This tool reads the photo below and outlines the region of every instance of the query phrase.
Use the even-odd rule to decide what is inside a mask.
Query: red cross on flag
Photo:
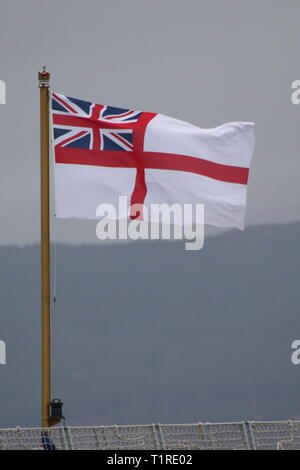
[[[214,226],[244,228],[248,176],[250,163],[254,149],[254,124],[247,122],[229,122],[215,128],[203,129],[183,121],[160,114],[136,111],[91,103],[59,94],[52,93],[52,116],[55,165],[55,211],[58,218],[97,218],[96,211],[100,203],[109,203],[118,208],[119,196],[127,196],[132,207],[137,204],[147,208],[146,214],[150,214],[151,204],[204,204],[205,223]],[[137,217],[141,218],[143,211],[136,213],[118,213],[118,218]]]

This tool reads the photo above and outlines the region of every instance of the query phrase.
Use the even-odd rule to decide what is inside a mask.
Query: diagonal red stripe
[[[60,147],[61,147],[69,142],[77,139],[82,136],[87,134],[87,131],[82,131],[77,134],[73,135],[73,136],[66,139],[62,141],[58,144],[57,143],[57,148]]]
[[[119,135],[115,133],[111,133],[113,136],[121,142],[128,147],[128,149],[132,150],[133,148],[133,146],[127,141]]]
[[[78,114],[78,112],[64,100],[60,98],[57,94],[53,93],[53,95],[52,96],[61,104],[70,111],[74,113]]]

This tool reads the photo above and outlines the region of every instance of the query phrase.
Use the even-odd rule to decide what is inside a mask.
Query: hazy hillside
[[[300,305],[299,260],[300,224],[248,228],[245,232],[233,232],[207,239],[203,251],[187,252],[181,242],[138,242],[127,245],[113,245],[90,247],[58,246],[58,311],[53,315],[54,339],[54,373],[53,396],[63,398],[67,424],[93,424],[214,421],[252,419],[283,419],[300,416],[299,396],[300,380],[300,366],[293,366],[290,360],[292,340],[300,338]],[[1,301],[0,338],[6,341],[8,365],[0,367],[0,426],[39,425],[40,392],[39,385],[39,252],[36,246],[29,248],[0,248],[0,297]]]

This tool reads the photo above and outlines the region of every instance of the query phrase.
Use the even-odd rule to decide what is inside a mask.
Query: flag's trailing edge
[[[152,204],[204,204],[206,224],[221,227],[236,227],[243,230],[244,225],[249,167],[254,150],[254,123],[246,122],[230,122],[211,129],[202,129],[186,122],[159,114],[143,112],[91,103],[59,94],[52,93],[52,111],[53,139],[55,162],[55,198],[56,216],[63,218],[97,218],[96,209],[100,203],[110,203],[117,207],[119,196],[126,195],[132,204],[143,204],[147,209]],[[119,218],[128,217],[128,213],[119,214]]]

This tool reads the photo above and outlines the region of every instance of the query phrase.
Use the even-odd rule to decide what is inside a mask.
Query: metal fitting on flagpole
[[[46,71],[46,66],[43,66],[43,70],[38,73],[38,77],[39,87],[49,87],[50,85],[50,73]]]
[[[59,423],[61,420],[65,420],[65,418],[62,413],[62,409],[63,403],[60,399],[53,399],[50,404],[49,417],[49,422],[50,426],[52,426]]]

